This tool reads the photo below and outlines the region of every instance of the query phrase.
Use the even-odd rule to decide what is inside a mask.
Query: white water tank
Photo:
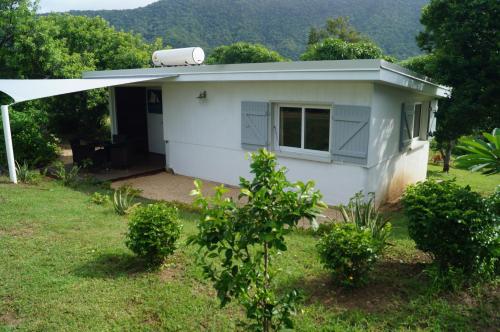
[[[199,65],[203,63],[205,58],[205,54],[202,48],[198,47],[191,47],[189,48],[184,48],[165,50],[160,50],[153,53],[152,60],[155,66],[180,66],[195,65]]]

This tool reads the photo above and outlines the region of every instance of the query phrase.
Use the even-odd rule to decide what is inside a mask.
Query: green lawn
[[[188,331],[238,331],[238,321],[243,319],[243,313],[237,303],[221,310],[211,285],[204,281],[200,270],[194,263],[196,250],[185,245],[185,238],[196,230],[195,225],[196,215],[183,212],[184,231],[179,249],[161,272],[147,271],[142,262],[134,257],[124,245],[126,218],[115,215],[111,206],[96,206],[89,201],[89,193],[96,188],[74,189],[66,188],[49,179],[36,186],[9,185],[4,177],[0,179],[0,331],[109,331],[113,330]],[[352,291],[343,291],[332,286],[328,273],[321,268],[315,250],[316,238],[306,232],[299,232],[288,237],[289,251],[278,256],[276,263],[280,270],[280,276],[276,282],[280,288],[296,287],[302,290],[305,297],[301,312],[295,319],[297,331],[378,331],[385,330],[474,331],[495,330],[500,324],[497,310],[500,303],[497,288],[492,285],[456,294],[439,296],[429,293],[429,283],[422,271],[429,259],[422,253],[415,250],[413,242],[408,238],[404,218],[394,213],[393,245],[378,265],[371,283],[366,287]]]
[[[442,172],[442,166],[429,164],[428,169],[428,177],[434,179],[441,179],[445,180],[452,179],[456,179],[457,183],[461,185],[470,185],[472,189],[479,192],[483,194],[490,194],[495,191],[495,187],[500,185],[500,174],[490,176],[486,176],[480,173],[463,170],[452,168],[448,174]]]

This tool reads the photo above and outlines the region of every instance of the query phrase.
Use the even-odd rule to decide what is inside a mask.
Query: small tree
[[[272,257],[277,251],[287,251],[285,236],[295,228],[300,219],[305,218],[313,221],[325,205],[321,200],[321,194],[315,190],[312,182],[305,183],[299,182],[292,184],[286,178],[286,168],[278,168],[275,155],[265,150],[251,155],[251,171],[255,176],[253,180],[240,179],[241,190],[239,203],[229,198],[223,198],[227,190],[222,186],[215,188],[215,195],[211,197],[203,197],[201,190],[201,182],[195,181],[196,189],[191,193],[196,197],[195,204],[202,209],[197,235],[190,237],[189,243],[198,245],[200,252],[199,259],[205,274],[214,283],[222,308],[233,299],[239,300],[246,309],[247,317],[254,321],[249,328],[258,331],[276,331],[283,327],[292,327],[291,316],[295,311],[298,292],[293,290],[285,294],[277,294],[272,286]]]

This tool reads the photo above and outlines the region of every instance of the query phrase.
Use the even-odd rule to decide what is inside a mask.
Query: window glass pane
[[[324,151],[329,151],[329,146],[330,114],[330,109],[319,109],[305,108],[305,149]]]
[[[279,141],[280,146],[294,147],[301,148],[301,135],[302,109],[295,107],[280,107],[280,137]]]
[[[416,104],[418,105],[415,105],[414,119],[413,132],[413,137],[417,137],[420,136],[420,125],[421,115],[422,105],[420,104]]]

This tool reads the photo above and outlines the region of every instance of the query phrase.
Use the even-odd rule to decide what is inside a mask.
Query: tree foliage
[[[360,59],[378,59],[384,57],[382,50],[377,45],[369,41],[349,42],[338,39],[328,38],[319,43],[309,46],[307,50],[300,58],[305,61],[322,60],[337,60]]]
[[[80,78],[83,71],[148,67],[153,50],[161,48],[162,44],[160,39],[151,44],[144,41],[140,35],[118,31],[102,18],[79,17],[66,14],[53,14],[45,16],[36,16],[34,5],[27,1],[1,0],[0,5],[0,41],[5,46],[0,49],[0,77],[5,78],[29,78],[33,79],[56,78]],[[108,137],[105,133],[105,118],[107,114],[107,92],[103,89],[67,95],[28,104],[15,105],[16,109],[21,110],[33,107],[46,111],[49,116],[50,130],[65,139],[83,139],[92,140]]]
[[[343,17],[342,16],[335,18],[328,18],[324,27],[320,28],[312,27],[309,32],[308,39],[308,45],[313,45],[318,43],[325,39],[329,38],[338,39],[351,43],[359,42],[364,41],[369,41],[369,39],[356,30],[350,23],[348,17]]]
[[[240,178],[240,203],[223,196],[228,191],[222,186],[216,188],[214,197],[203,197],[201,189],[201,182],[195,182],[196,188],[192,193],[195,197],[195,204],[201,208],[201,217],[197,226],[199,232],[188,241],[199,246],[200,254],[199,259],[205,274],[214,284],[222,307],[234,299],[239,300],[246,309],[247,317],[253,321],[249,328],[259,331],[275,331],[292,326],[291,315],[295,310],[296,301],[299,295],[295,290],[281,295],[274,290],[272,280],[276,272],[272,268],[272,259],[277,252],[287,250],[285,236],[295,229],[300,219],[305,218],[312,220],[317,216],[323,206],[320,193],[314,189],[312,182],[304,183],[290,183],[285,176],[286,168],[278,168],[276,157],[264,149],[258,153],[252,154],[251,171],[255,176],[252,181]]]
[[[418,42],[421,48],[431,54],[427,58],[428,64],[424,66],[424,70],[432,68],[432,77],[441,83],[453,87],[453,93],[451,98],[441,102],[437,115],[437,126],[436,139],[445,151],[445,156],[449,162],[449,156],[459,137],[483,130],[489,130],[500,125],[500,88],[497,81],[500,76],[500,55],[498,51],[498,39],[500,4],[497,0],[473,0],[469,1],[453,0],[432,0],[423,12],[421,20],[426,29],[418,36]],[[445,163],[445,171],[450,163]]]
[[[456,166],[462,168],[466,168],[472,171],[482,171],[483,173],[488,175],[500,173],[500,128],[495,128],[491,134],[486,132],[483,135],[484,139],[466,137],[459,140],[458,148],[466,152],[466,154],[459,156],[455,161]]]
[[[355,0],[310,0],[306,2],[302,0],[271,0],[249,1],[217,0],[161,0],[144,7],[131,10],[114,10],[73,12],[78,15],[101,16],[119,29],[141,33],[147,40],[152,41],[157,37],[162,37],[173,47],[201,46],[209,52],[219,45],[228,45],[240,41],[263,44],[288,58],[296,59],[305,51],[310,27],[322,25],[329,17],[346,16],[357,30],[368,36],[383,48],[384,53],[403,59],[420,53],[414,37],[421,29],[419,21],[421,9],[429,0]]]
[[[214,50],[207,59],[207,64],[224,64],[247,63],[255,63],[278,62],[286,61],[286,59],[276,52],[271,50],[260,44],[253,44],[241,42],[226,46],[220,46],[214,49]]]

